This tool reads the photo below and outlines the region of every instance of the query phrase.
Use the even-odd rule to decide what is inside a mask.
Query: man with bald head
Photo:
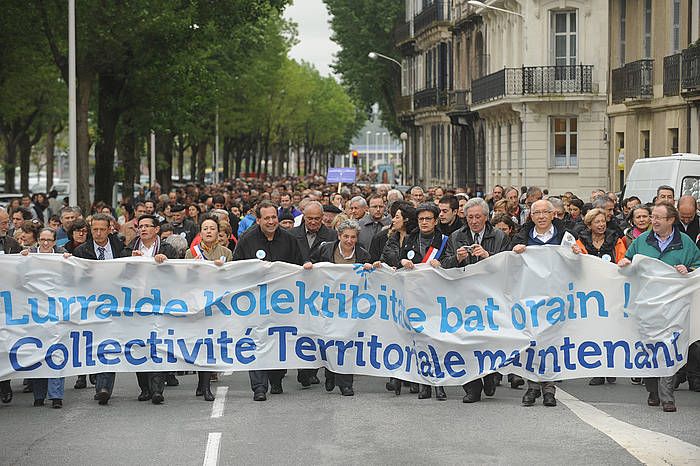
[[[10,216],[6,209],[0,207],[0,254],[16,254],[22,251],[22,246],[10,235],[8,233],[10,222]]]
[[[555,217],[554,207],[549,200],[536,200],[531,206],[529,214],[530,218],[514,238],[511,244],[512,250],[519,254],[524,252],[528,246],[560,245],[566,232],[563,221]],[[532,406],[538,397],[543,393],[543,405],[549,407],[556,406],[555,391],[555,386],[553,382],[545,382],[539,383],[528,380],[528,388],[522,399],[523,406]]]
[[[676,224],[680,232],[685,233],[700,247],[700,221],[697,214],[697,201],[693,196],[685,195],[678,200],[678,210],[680,219]]]
[[[296,238],[303,257],[307,261],[323,242],[334,242],[337,238],[336,231],[327,227],[322,223],[324,212],[323,207],[321,203],[317,201],[309,201],[305,206],[303,211],[302,224],[290,230],[290,233]]]

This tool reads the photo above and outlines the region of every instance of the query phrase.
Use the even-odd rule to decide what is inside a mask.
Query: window
[[[644,159],[650,157],[650,130],[644,130],[640,132],[640,151]]]
[[[668,128],[668,149],[671,154],[679,152],[679,128]]]
[[[568,11],[566,12],[555,12],[552,16],[553,25],[552,29],[553,33],[553,53],[554,65],[558,67],[556,73],[556,79],[575,79],[575,69],[572,65],[576,65],[577,61],[577,29],[576,12]],[[564,68],[570,66],[572,68]]]
[[[683,178],[681,186],[681,195],[688,195],[693,196],[696,200],[700,198],[700,176],[688,176]]]
[[[619,45],[619,63],[621,67],[625,64],[626,44],[626,6],[627,0],[620,0],[620,22],[619,26],[620,30]]]
[[[551,119],[551,145],[552,149],[551,168],[578,168],[577,145],[577,118],[561,117],[555,117]]]
[[[673,0],[672,5],[672,12],[671,45],[672,53],[676,53],[680,52],[680,13],[681,9],[680,0]]]
[[[645,58],[652,58],[652,0],[644,0],[644,34],[643,38],[644,50]]]

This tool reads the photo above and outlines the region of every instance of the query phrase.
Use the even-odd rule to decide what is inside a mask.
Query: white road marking
[[[216,390],[215,399],[212,406],[211,418],[213,419],[222,417],[223,416],[228,388],[227,386],[219,386]]]
[[[222,433],[220,432],[211,432],[208,436],[203,466],[218,466],[218,459],[220,444]]]
[[[697,465],[700,457],[700,447],[665,434],[641,428],[617,419],[564,391],[557,387],[557,399],[561,402],[583,421],[609,437],[644,464]],[[674,416],[670,412],[668,416]]]

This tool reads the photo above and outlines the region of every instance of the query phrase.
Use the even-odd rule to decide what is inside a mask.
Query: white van
[[[657,188],[662,185],[674,187],[676,200],[683,195],[693,195],[697,200],[700,196],[700,155],[692,154],[674,154],[670,156],[638,159],[634,163],[629,173],[621,198],[627,198],[631,196],[638,196],[643,203],[652,202],[656,194]]]

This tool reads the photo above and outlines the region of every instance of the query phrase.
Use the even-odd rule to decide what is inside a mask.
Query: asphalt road
[[[293,370],[284,380],[284,394],[268,396],[268,402],[253,402],[246,373],[223,376],[213,386],[219,393],[218,402],[209,403],[194,395],[196,376],[180,376],[180,386],[166,389],[164,405],[136,401],[138,390],[134,374],[118,374],[115,394],[106,408],[92,400],[93,389],[73,390],[74,377],[68,378],[63,410],[32,406],[32,394],[21,394],[19,381],[14,381],[15,397],[11,404],[0,406],[0,465],[41,465],[240,464],[568,464],[631,464],[665,462],[673,464],[700,464],[700,393],[689,392],[686,385],[676,392],[677,414],[646,406],[645,389],[620,378],[617,384],[590,388],[585,379],[557,383],[559,404],[552,408],[543,407],[539,398],[537,406],[526,408],[519,404],[524,391],[500,386],[495,396],[474,404],[462,404],[462,388],[448,387],[448,401],[421,400],[406,391],[399,397],[384,390],[384,380],[367,377],[356,377],[354,397],[341,397],[338,391],[327,393],[321,385],[302,391]]]

